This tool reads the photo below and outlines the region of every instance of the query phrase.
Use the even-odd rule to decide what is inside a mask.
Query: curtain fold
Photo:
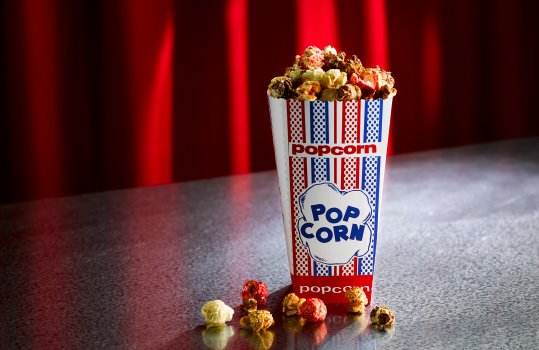
[[[115,189],[160,184],[273,169],[274,163],[271,132],[265,91],[271,77],[282,74],[306,45],[332,45],[351,54],[356,54],[369,66],[378,65],[393,72],[398,92],[394,104],[390,146],[394,154],[519,137],[539,135],[539,124],[533,98],[538,92],[536,63],[539,59],[535,33],[539,33],[536,2],[514,1],[419,0],[413,3],[394,0],[357,1],[353,0],[251,2],[244,0],[218,0],[203,2],[162,0],[74,1],[60,0],[38,1],[23,0],[2,2],[1,46],[0,147],[1,176],[0,199],[2,203]]]

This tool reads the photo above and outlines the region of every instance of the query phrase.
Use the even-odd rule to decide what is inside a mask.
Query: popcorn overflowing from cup
[[[354,55],[347,59],[345,52],[339,52],[331,46],[327,46],[322,50],[315,46],[308,46],[301,55],[297,55],[294,64],[287,68],[284,75],[273,78],[268,87],[268,94],[275,98],[294,99],[312,101],[316,100],[333,101],[344,101],[364,99],[386,99],[396,95],[395,82],[391,74],[377,66],[373,68],[365,68],[358,57]]]

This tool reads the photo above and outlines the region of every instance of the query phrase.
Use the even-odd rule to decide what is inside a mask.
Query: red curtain
[[[379,65],[394,72],[399,92],[394,103],[391,146],[393,154],[519,137],[539,135],[539,124],[533,101],[538,92],[536,63],[539,59],[536,42],[538,5],[532,1],[511,1],[419,0],[412,3],[395,0],[304,0],[261,2],[230,0],[200,2],[163,0],[70,1],[66,0],[33,1],[25,0],[3,2],[1,37],[0,158],[2,166],[0,202],[8,202],[197,179],[271,169],[275,168],[265,89],[271,77],[281,74],[306,45],[330,45],[359,56],[367,66]]]

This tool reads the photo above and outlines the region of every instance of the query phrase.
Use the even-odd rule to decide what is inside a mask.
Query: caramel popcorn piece
[[[282,309],[283,313],[287,316],[297,315],[298,314],[298,310],[301,305],[307,299],[301,298],[300,298],[294,293],[289,293],[283,300],[282,306],[283,305]]]
[[[296,92],[299,99],[312,101],[317,99],[316,93],[317,95],[321,90],[321,86],[319,82],[317,81],[306,81],[296,89],[295,93]]]
[[[310,46],[306,48],[299,61],[299,66],[305,69],[310,69],[321,68],[324,63],[324,52],[316,46]]]
[[[389,328],[393,325],[394,321],[394,315],[392,311],[388,308],[384,306],[377,306],[370,312],[370,317],[372,325],[376,328],[385,330]]]
[[[226,322],[231,321],[234,313],[234,310],[227,305],[221,300],[214,300],[206,302],[201,309],[201,313],[204,317],[205,322],[208,327],[223,326]]]
[[[324,70],[336,69],[343,70],[345,63],[345,53],[341,52],[337,53],[336,49],[330,46],[326,46],[324,49]]]
[[[271,96],[275,98],[285,98],[292,97],[294,93],[293,90],[292,81],[289,77],[283,76],[279,76],[281,77],[276,77],[272,79],[268,87],[268,90]]]
[[[299,66],[295,64],[291,67],[286,68],[285,76],[290,78],[293,84],[298,83],[296,82],[301,82],[302,76],[304,72]]]
[[[256,310],[241,318],[240,321],[240,326],[246,328],[251,328],[254,332],[265,331],[274,324],[274,320],[272,315],[269,311],[265,310]]]
[[[344,101],[349,100],[356,100],[361,98],[361,90],[356,86],[352,84],[345,84],[345,85],[339,88],[337,92],[338,100]]]
[[[243,309],[247,312],[252,312],[256,310],[257,310],[257,300],[253,298],[249,298],[249,299],[244,300],[243,305]]]
[[[326,88],[337,89],[341,87],[346,84],[347,80],[347,76],[345,72],[342,72],[338,69],[331,69],[326,72],[322,74],[321,82],[322,86]]]
[[[334,101],[339,99],[338,96],[338,89],[325,89],[324,91],[323,89],[321,96],[320,95],[320,100],[329,101]]]
[[[347,76],[351,77],[351,75],[355,73],[358,77],[359,76],[363,73],[364,69],[363,65],[359,59],[356,55],[352,55],[351,59],[346,60],[344,66],[344,71],[349,75]]]
[[[350,301],[350,305],[348,310],[349,312],[363,314],[365,311],[365,307],[368,302],[368,300],[362,288],[356,286],[346,291],[344,295]]]

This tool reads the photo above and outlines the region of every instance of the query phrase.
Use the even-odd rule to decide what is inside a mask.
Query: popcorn
[[[325,89],[324,91],[323,89],[321,96],[320,95],[320,100],[329,101],[334,101],[339,99],[338,96],[338,89]]]
[[[345,56],[346,56],[344,52],[337,53],[337,52],[334,48],[330,46],[326,46],[326,48],[324,48],[324,58],[325,62],[324,66],[324,70],[335,69],[339,69],[340,71],[343,67],[344,69],[345,61]]]
[[[226,322],[231,321],[234,313],[234,310],[227,305],[221,300],[213,300],[205,303],[202,307],[201,312],[204,317],[206,323],[208,327],[223,326]]]
[[[338,89],[337,92],[337,99],[345,101],[346,100],[355,100],[360,99],[362,95],[361,90],[360,88],[355,85],[351,84],[346,84]]]
[[[331,69],[324,73],[322,71],[322,77],[320,81],[322,85],[326,88],[339,88],[347,83],[347,76],[345,72],[342,72],[338,69]]]
[[[351,77],[352,74],[357,74],[355,75],[359,76],[363,73],[364,69],[363,65],[359,59],[356,55],[354,55],[348,60],[347,60],[344,66],[344,71]]]
[[[248,298],[250,299],[244,300],[243,307],[243,309],[247,312],[251,312],[257,310],[257,303],[256,299],[252,298]]]
[[[265,310],[256,310],[241,318],[240,321],[240,327],[251,328],[254,332],[265,331],[274,324],[274,320],[272,315],[269,311]]]
[[[283,300],[282,306],[283,305],[282,311],[286,316],[290,316],[298,314],[298,310],[300,306],[304,303],[306,299],[304,298],[300,298],[294,293],[289,293]]]
[[[306,81],[296,89],[296,92],[299,100],[307,100],[312,101],[317,99],[316,93],[317,95],[321,90],[321,86],[319,82],[317,81]]]
[[[294,66],[286,68],[285,76],[290,78],[292,82],[292,83],[296,83],[298,80],[301,83],[302,76],[304,71],[296,64],[294,64]]]
[[[327,314],[327,310],[326,306],[323,301],[317,298],[307,298],[299,307],[299,315],[304,318],[305,318],[307,322],[320,322],[324,320]]]
[[[371,322],[374,327],[380,329],[385,329],[389,328],[393,325],[394,321],[394,314],[389,308],[381,306],[377,306],[371,311],[370,316]]]
[[[369,302],[362,288],[358,287],[353,287],[344,293],[346,298],[350,300],[349,312],[363,314],[365,311],[365,306]]]
[[[305,69],[310,69],[319,68],[323,66],[324,62],[324,52],[316,46],[308,46],[305,50],[299,61],[299,66]]]
[[[325,73],[323,69],[321,68],[318,68],[314,69],[310,69],[305,71],[302,75],[303,82],[304,81],[316,81],[320,82],[324,79]]]
[[[249,280],[244,282],[242,291],[241,296],[244,302],[249,299],[252,298],[256,300],[258,306],[264,306],[267,298],[269,294],[268,289],[266,284],[262,282],[254,280]]]
[[[293,97],[294,91],[292,86],[292,82],[291,78],[284,76],[279,76],[281,77],[276,77],[272,79],[268,87],[268,91],[269,91],[271,96],[277,98],[282,98]]]
[[[284,76],[273,78],[268,88],[268,94],[275,98],[295,99],[311,101],[319,99],[326,101],[389,98],[396,95],[397,91],[394,87],[395,82],[390,72],[385,71],[378,66],[371,68],[364,67],[358,57],[354,54],[347,60],[345,52],[339,52],[331,46],[327,46],[322,50],[314,46],[308,46],[301,56],[297,54],[293,66],[287,68]]]

